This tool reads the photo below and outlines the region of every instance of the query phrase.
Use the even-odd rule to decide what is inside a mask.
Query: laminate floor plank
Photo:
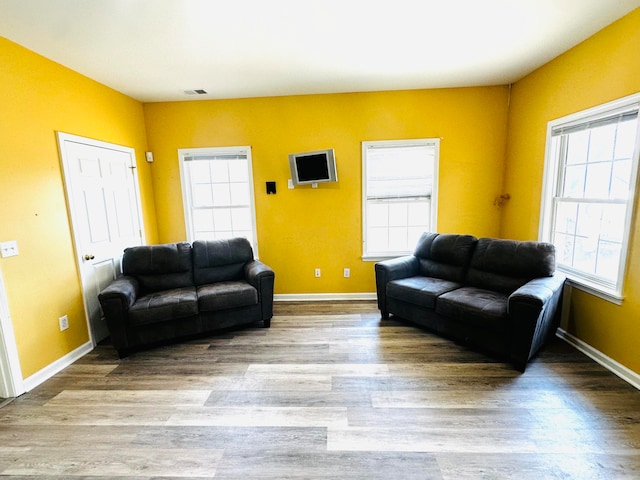
[[[640,476],[640,455],[606,455],[587,453],[568,454],[564,453],[540,454],[533,455],[523,454],[503,454],[437,454],[437,460],[444,480],[466,480],[489,479],[512,480],[558,480],[565,479],[588,480],[637,480]]]
[[[324,427],[335,426],[344,426],[347,422],[347,412],[346,407],[272,407],[253,406],[249,407],[218,407],[180,408],[167,420],[166,425],[195,426],[292,426]]]
[[[30,449],[28,456],[18,455],[11,461],[11,465],[2,472],[3,475],[57,475],[69,477],[99,475],[115,477],[126,476],[146,476],[150,477],[166,475],[187,478],[214,478],[217,466],[223,455],[223,450],[203,449],[114,448],[94,447],[71,450],[52,446],[52,447]]]
[[[219,480],[244,480],[248,479],[263,480],[301,479],[312,480],[344,479],[355,480],[387,480],[391,479],[414,480],[440,480],[442,476],[436,458],[431,454],[416,454],[408,452],[330,452],[320,453],[312,452],[296,453],[278,452],[265,455],[254,455],[243,452],[229,452],[219,464],[215,478]]]
[[[79,405],[79,406],[88,405],[95,407],[101,406],[106,408],[136,406],[154,407],[159,406],[202,406],[212,392],[208,390],[65,390],[46,403],[47,407]]]
[[[11,479],[90,479],[169,480],[183,478],[241,479],[466,480],[548,480],[627,480],[640,478],[640,392],[560,339],[553,339],[529,365],[523,375],[511,365],[393,317],[382,320],[373,301],[348,302],[275,302],[271,329],[256,325],[141,351],[121,359],[107,342],[37,387],[0,408],[0,477]]]
[[[6,426],[39,425],[46,428],[70,425],[98,425],[102,426],[125,425],[164,425],[177,410],[173,407],[143,406],[111,407],[88,405],[70,405],[49,407],[43,406],[29,406],[23,407],[17,404],[16,408],[4,408],[0,413],[0,425]],[[19,428],[14,431],[19,432]]]
[[[310,407],[346,407],[371,406],[371,399],[368,393],[307,390],[308,391],[292,390],[271,391],[261,390],[259,391],[213,391],[204,406],[226,407],[241,406],[245,407],[256,406],[279,407],[287,407],[304,405]]]
[[[313,451],[320,453],[326,452],[327,429],[323,427],[257,427],[235,426],[163,426],[138,428],[137,434],[131,439],[127,439],[134,446],[165,449],[169,448],[190,449],[223,449],[227,452],[259,453],[263,455],[271,452],[306,453]]]

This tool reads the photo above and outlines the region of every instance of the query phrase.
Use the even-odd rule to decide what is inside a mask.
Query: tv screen
[[[318,151],[289,154],[289,161],[293,184],[298,185],[311,184],[323,182],[333,182],[337,181],[337,176],[335,162],[335,155],[333,149],[327,149]]]

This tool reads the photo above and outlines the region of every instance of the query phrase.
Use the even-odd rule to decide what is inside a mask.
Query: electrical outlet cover
[[[2,258],[5,258],[18,255],[18,247],[16,241],[8,241],[0,243],[0,254]]]

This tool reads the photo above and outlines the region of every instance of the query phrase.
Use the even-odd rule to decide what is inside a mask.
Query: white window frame
[[[547,129],[546,146],[539,233],[539,239],[551,243],[555,218],[554,206],[562,181],[561,171],[564,164],[560,159],[561,155],[553,151],[553,132],[561,128],[567,128],[610,116],[619,112],[637,110],[640,105],[640,93],[632,95],[548,122]],[[625,219],[620,258],[618,266],[617,279],[613,282],[607,281],[603,278],[581,272],[559,264],[557,268],[565,273],[570,284],[580,289],[611,302],[620,305],[623,300],[623,284],[626,273],[630,237],[635,205],[637,181],[638,177],[638,164],[640,153],[640,118],[637,125],[635,148],[633,152],[628,197],[625,202],[626,206]]]
[[[367,184],[367,153],[370,148],[391,148],[396,147],[400,148],[413,146],[432,147],[434,150],[434,158],[432,188],[430,203],[430,224],[427,228],[427,231],[436,232],[437,228],[438,192],[438,178],[439,164],[440,138],[423,138],[421,139],[395,140],[367,141],[362,141],[362,207],[363,237],[363,260],[368,261],[376,261],[388,258],[392,258],[412,253],[414,249],[394,251],[372,251],[368,248],[367,229],[368,225],[367,212],[368,185]]]
[[[197,239],[194,228],[191,184],[189,179],[187,162],[192,161],[202,161],[211,160],[215,161],[215,157],[232,156],[246,156],[248,169],[247,176],[249,195],[249,205],[242,207],[249,207],[250,212],[251,230],[251,235],[247,238],[250,242],[254,252],[254,256],[258,259],[258,250],[255,201],[251,148],[250,146],[230,146],[228,147],[213,147],[182,149],[178,150],[179,161],[186,231],[187,235],[187,241],[192,242]],[[190,160],[194,158],[199,158],[202,160]]]

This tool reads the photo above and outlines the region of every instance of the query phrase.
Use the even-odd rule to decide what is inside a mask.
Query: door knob
[[[92,260],[96,257],[94,255],[86,254],[84,256],[85,261],[86,260]]]

